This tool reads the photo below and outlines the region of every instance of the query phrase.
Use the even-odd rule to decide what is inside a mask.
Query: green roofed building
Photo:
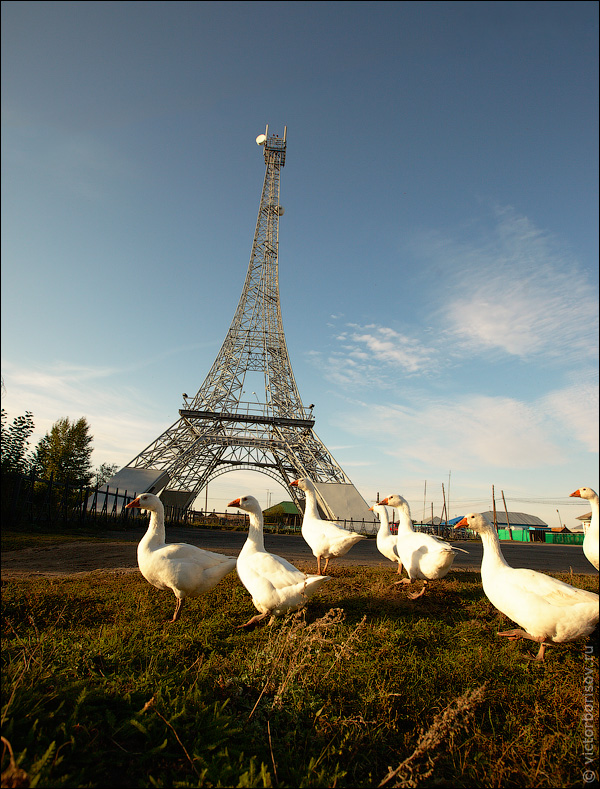
[[[283,501],[262,511],[265,519],[271,522],[277,521],[287,526],[296,526],[299,528],[301,524],[301,514],[293,501]]]
[[[296,505],[293,501],[284,501],[272,506],[267,509],[263,510],[263,515],[267,516],[270,515],[300,515],[299,511]]]

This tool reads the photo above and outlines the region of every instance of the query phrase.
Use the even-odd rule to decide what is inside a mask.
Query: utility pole
[[[507,528],[509,532],[510,540],[513,540],[512,530],[510,526],[509,517],[505,499],[504,493],[503,489],[501,492],[505,510],[507,523]]]

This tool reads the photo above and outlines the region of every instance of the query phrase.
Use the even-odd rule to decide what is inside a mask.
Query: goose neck
[[[310,489],[305,491],[305,517],[308,517],[316,519],[320,519],[317,505],[316,494],[314,490]]]
[[[590,500],[591,510],[592,514],[590,524],[588,528],[588,533],[591,533],[597,537],[599,532],[600,512],[600,507],[598,494]]]
[[[482,571],[486,568],[505,566],[509,566],[502,552],[500,542],[498,536],[494,530],[491,528],[480,532],[483,548]]]
[[[254,550],[264,551],[264,538],[263,525],[261,520],[255,512],[249,512],[249,528],[246,545],[254,547]]]
[[[378,535],[382,536],[386,536],[390,535],[389,523],[386,518],[381,518],[379,527],[378,531]]]
[[[410,533],[414,532],[412,521],[408,513],[402,508],[398,508],[397,511],[399,515],[398,534],[405,533]]]
[[[154,545],[164,545],[166,538],[164,519],[164,514],[150,510],[150,519],[148,527],[143,539],[144,543],[151,547]]]

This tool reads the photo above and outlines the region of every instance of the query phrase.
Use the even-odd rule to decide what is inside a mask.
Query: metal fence
[[[2,475],[1,498],[1,514],[3,528],[17,530],[43,528],[73,528],[104,527],[108,529],[128,528],[140,515],[139,511],[126,509],[126,505],[136,497],[136,492],[117,491],[109,497],[103,494],[100,486],[79,486],[56,481],[52,475],[48,480],[33,473],[27,474],[7,473]],[[190,513],[178,508],[165,507],[165,520],[186,523]]]

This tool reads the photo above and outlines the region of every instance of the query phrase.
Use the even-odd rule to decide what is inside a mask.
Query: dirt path
[[[8,552],[3,552],[1,560],[1,571],[2,579],[48,576],[62,576],[108,570],[124,572],[137,572],[136,543],[100,542],[74,542]]]
[[[101,539],[60,543],[1,553],[2,579],[48,576],[52,577],[95,572],[139,572],[137,565],[137,544],[143,535],[144,528],[123,532],[104,532]],[[569,572],[599,575],[584,556],[581,546],[503,542],[502,548],[508,562],[514,567],[526,567],[543,572]],[[170,527],[167,534],[167,542],[186,542],[208,550],[237,557],[248,535],[244,532]],[[305,571],[316,572],[316,562],[310,549],[300,535],[283,535],[266,533],[265,538],[266,550],[284,557]],[[345,556],[335,560],[334,566],[378,566],[392,570],[394,566],[378,552],[374,538],[358,542]],[[479,572],[482,558],[482,545],[480,541],[459,543],[469,554],[458,554],[454,564],[455,569]]]

